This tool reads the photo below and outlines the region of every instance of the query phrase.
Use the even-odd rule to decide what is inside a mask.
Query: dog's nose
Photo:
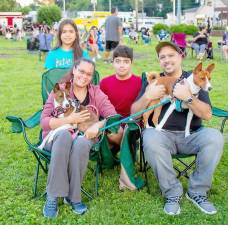
[[[212,87],[210,87],[209,86],[208,91],[211,91],[212,89]]]

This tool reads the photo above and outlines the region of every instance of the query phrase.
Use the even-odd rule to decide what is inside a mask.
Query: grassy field
[[[163,212],[163,199],[161,195],[156,181],[150,170],[149,179],[151,190],[151,194],[147,194],[146,187],[142,190],[135,192],[126,191],[121,193],[118,189],[118,180],[119,168],[110,171],[106,170],[100,180],[100,196],[91,201],[85,198],[84,199],[89,208],[89,212],[82,216],[78,216],[72,213],[69,207],[61,204],[58,218],[51,221],[46,219],[42,215],[42,210],[45,199],[41,197],[34,199],[32,197],[32,191],[33,179],[36,162],[31,153],[27,151],[22,135],[12,134],[10,130],[10,125],[5,119],[6,115],[16,115],[25,118],[29,117],[41,107],[41,98],[40,91],[41,75],[44,71],[43,66],[43,62],[38,61],[38,54],[29,54],[25,49],[25,43],[9,41],[0,38],[0,102],[1,106],[0,115],[0,183],[0,224],[100,224],[104,225],[117,224],[177,224],[175,225],[202,224],[228,224],[228,140],[227,136],[228,130],[228,125],[225,131],[225,135],[226,143],[223,156],[214,176],[212,189],[209,194],[210,198],[215,204],[218,210],[217,214],[213,216],[209,216],[202,213],[188,201],[183,197],[181,202],[182,212],[179,216],[175,217],[166,216]],[[213,61],[217,65],[212,75],[213,90],[211,93],[212,104],[228,110],[228,97],[227,93],[228,81],[228,64],[221,60],[219,50],[215,52],[215,59],[211,61],[205,61],[204,67]],[[127,43],[134,48],[135,56],[135,61],[133,67],[133,72],[140,75],[142,71],[155,70],[159,71],[159,67],[154,48],[156,42],[154,39],[151,44],[147,46],[140,44],[136,45],[132,43]],[[114,72],[111,66],[101,62],[97,62],[97,69],[103,77]],[[88,171],[84,184],[85,188],[91,191],[93,187],[95,179],[92,173]],[[190,52],[184,63],[184,70],[191,70],[197,63],[196,59],[192,59]],[[39,192],[40,194],[45,190],[46,176],[41,172],[41,178],[39,184]],[[205,126],[219,127],[221,121],[214,118]],[[182,181],[185,192],[187,188],[187,180],[182,177]],[[38,137],[36,131],[29,134],[34,140]],[[218,39],[214,39],[214,47],[217,40]]]

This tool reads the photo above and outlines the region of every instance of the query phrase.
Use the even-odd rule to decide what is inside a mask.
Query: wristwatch
[[[193,98],[192,96],[189,97],[183,102],[189,105],[192,104]]]

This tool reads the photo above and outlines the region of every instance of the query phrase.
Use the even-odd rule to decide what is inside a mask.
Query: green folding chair
[[[174,165],[174,168],[177,172],[177,178],[183,176],[187,178],[189,178],[188,172],[195,166],[196,159],[196,155],[194,154],[189,155],[181,154],[176,154],[171,157],[180,163],[178,165]],[[222,119],[222,122],[220,128],[220,132],[223,133],[225,124],[228,117],[228,111],[226,111],[222,109],[216,107],[212,107],[212,112],[213,116],[218,117]],[[191,162],[191,158],[193,159]]]
[[[38,140],[37,142],[33,143],[30,141],[27,135],[27,131],[36,128],[40,124],[40,120],[42,109],[41,109],[24,121],[21,117],[13,116],[7,116],[6,119],[11,122],[12,133],[23,133],[24,140],[26,143],[29,151],[33,153],[37,161],[35,172],[35,179],[34,177],[33,193],[35,198],[37,195],[37,187],[40,169],[41,168],[46,175],[48,171],[48,166],[50,162],[51,157],[51,153],[43,149],[39,149],[38,147],[42,142],[42,130],[40,130]],[[96,166],[95,173],[96,177],[95,188],[95,194],[98,195],[99,178],[99,174],[103,168],[111,168],[116,164],[115,159],[112,155],[111,151],[109,148],[108,141],[104,131],[101,133],[98,143],[94,144],[90,152],[90,159],[96,161]],[[52,69],[45,72],[42,76],[41,92],[42,94],[43,104],[45,104],[49,94],[53,88],[56,82],[58,82],[69,69]],[[121,118],[118,114],[108,118],[105,126],[117,121]],[[94,84],[99,84],[99,72],[95,71],[93,79]],[[119,128],[118,126],[116,126],[109,128],[108,132],[117,132]],[[92,195],[88,193],[82,188],[82,191],[87,197],[91,199]]]

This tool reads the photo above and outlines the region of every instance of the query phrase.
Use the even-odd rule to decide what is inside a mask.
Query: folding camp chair
[[[177,172],[177,178],[181,177],[182,176],[188,178],[189,178],[188,174],[191,169],[195,166],[196,158],[196,154],[187,155],[185,154],[174,154],[176,155],[172,155],[173,160],[177,162],[174,162],[174,168]],[[222,123],[220,129],[221,132],[223,133],[224,128],[226,121],[228,117],[228,111],[223,110],[215,107],[212,107],[212,114],[217,117],[222,118]],[[142,81],[143,87],[147,82],[146,75],[144,71],[142,74]],[[146,174],[147,170],[148,170],[147,164],[144,159],[144,161],[141,162],[145,165],[144,166],[143,170]],[[148,184],[148,182],[146,179],[146,184]],[[145,173],[145,177],[147,177],[147,176]],[[142,154],[143,156],[143,151]]]
[[[138,189],[140,189],[144,187],[147,180],[146,173],[146,172],[142,170],[144,169],[142,166],[145,161],[144,156],[142,153],[142,141],[141,128],[139,123],[138,123],[134,120],[131,120],[127,121],[124,128],[124,132],[120,147],[120,162],[122,167],[125,171],[126,172],[131,183],[132,184]],[[145,180],[145,182],[142,178],[136,174],[136,163],[138,160],[138,155],[137,153],[139,149],[140,168],[140,172],[144,172]]]
[[[186,46],[187,48],[186,34],[184,33],[172,33],[171,37],[171,41],[174,43],[182,50],[184,58],[186,55]]]
[[[50,152],[43,149],[39,149],[38,147],[42,142],[42,129],[40,131],[37,143],[32,143],[29,139],[27,135],[27,130],[35,127],[40,124],[40,119],[42,111],[43,110],[39,110],[32,116],[29,119],[25,120],[19,117],[13,116],[9,116],[5,117],[12,123],[12,132],[17,133],[22,133],[25,141],[28,147],[28,150],[32,152],[37,160],[37,164],[35,172],[35,176],[33,189],[34,197],[37,195],[37,186],[39,175],[40,167],[46,174],[48,171],[48,166],[50,162],[51,154]],[[94,144],[91,150],[90,159],[97,161],[96,166],[95,175],[96,173],[95,192],[98,196],[98,182],[99,174],[102,168],[109,168],[113,166],[115,162],[110,150],[107,141],[104,131],[96,144]],[[58,82],[69,69],[52,69],[45,72],[42,76],[42,86],[41,93],[42,91],[43,104],[45,104],[49,94],[53,88],[56,82]],[[108,125],[119,120],[121,115],[115,115],[115,116],[108,118],[105,125]],[[93,84],[99,84],[99,72],[95,71],[93,79]],[[110,132],[118,132],[118,127],[116,126],[109,129]],[[92,196],[88,193],[82,189],[82,192],[88,196],[86,197],[92,198]]]

